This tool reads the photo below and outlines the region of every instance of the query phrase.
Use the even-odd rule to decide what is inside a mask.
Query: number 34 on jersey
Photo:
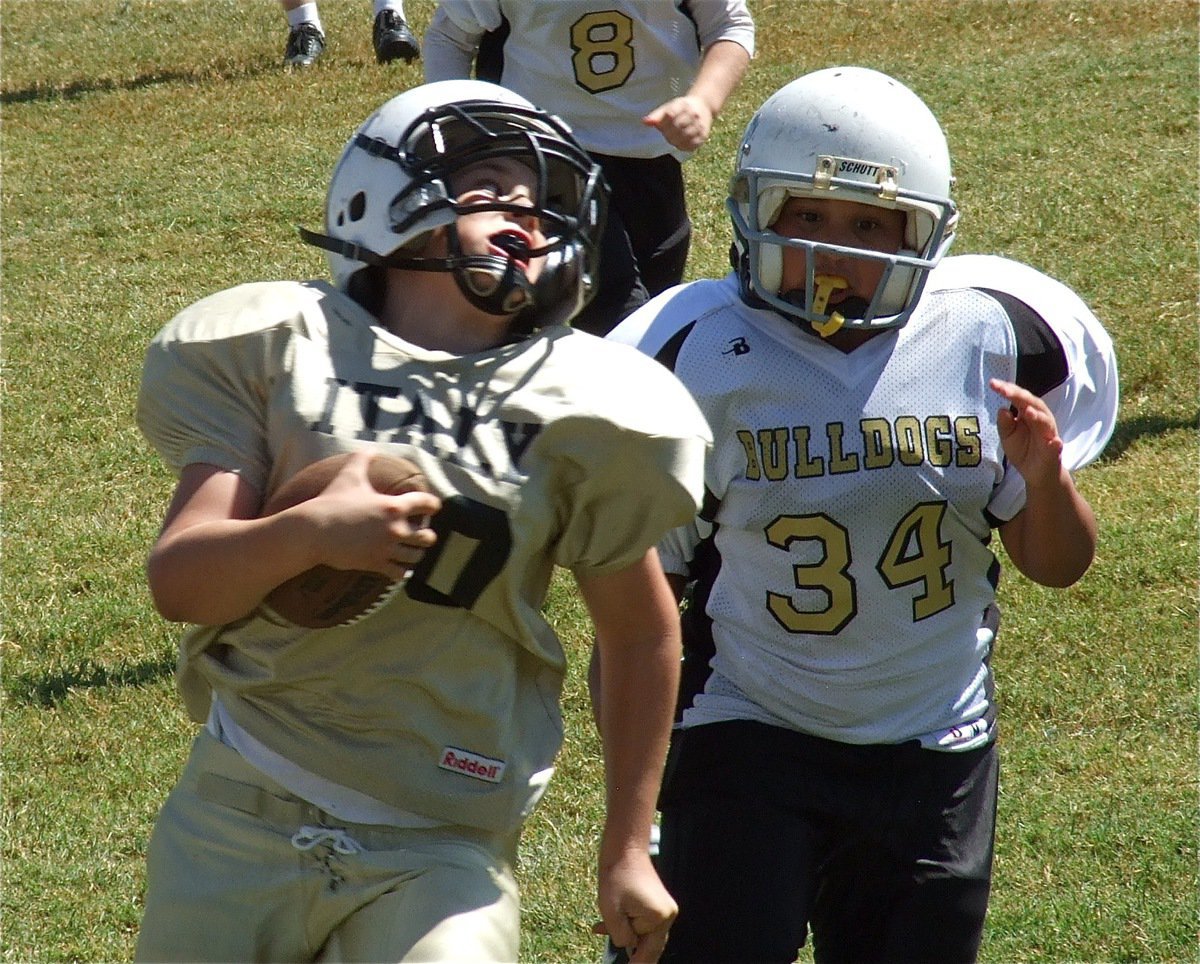
[[[905,414],[894,419],[863,417],[849,432],[844,422],[829,422],[821,429],[806,425],[737,430],[736,435],[746,455],[744,479],[751,482],[811,478],[925,464],[935,467],[971,468],[982,464],[979,417],[935,415],[922,418]],[[778,515],[763,529],[768,545],[790,555],[801,544],[807,544],[815,561],[791,565],[792,584],[788,592],[766,591],[766,606],[774,620],[790,633],[836,634],[842,631],[858,612],[858,586],[850,571],[852,556],[850,529],[824,512]],[[948,505],[942,499],[916,504],[896,522],[873,570],[890,590],[915,587],[911,619],[917,623],[954,605],[954,583],[948,576],[952,546],[941,530]]]

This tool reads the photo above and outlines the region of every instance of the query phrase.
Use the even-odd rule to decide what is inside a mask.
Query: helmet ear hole
[[[348,213],[351,221],[360,221],[366,212],[367,200],[365,192],[359,191],[350,200]]]

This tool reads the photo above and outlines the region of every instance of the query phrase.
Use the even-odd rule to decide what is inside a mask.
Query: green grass
[[[85,6],[6,0],[0,8],[3,179],[0,218],[4,366],[3,739],[3,960],[12,961],[127,960],[139,920],[145,845],[157,808],[176,774],[192,733],[169,679],[177,631],[151,613],[141,567],[172,483],[133,427],[132,411],[143,346],[165,319],[203,294],[248,279],[323,275],[322,256],[297,242],[295,224],[319,226],[327,174],[350,129],[392,93],[420,81],[420,67],[374,64],[366,0],[321,0],[330,51],[310,73],[282,72],[283,18],[274,0],[93,0]],[[1006,619],[996,656],[1002,719],[1002,773],[995,884],[983,955],[986,961],[1193,961],[1197,959],[1197,341],[1196,337],[1197,3],[1166,0],[904,0],[752,0],[761,50],[707,145],[686,167],[696,232],[690,275],[724,273],[730,232],[721,204],[736,142],[755,105],[799,72],[844,61],[892,72],[920,92],[945,124],[954,156],[963,221],[956,252],[1004,252],[1069,282],[1097,311],[1117,342],[1123,389],[1119,428],[1104,458],[1079,478],[1101,521],[1099,557],[1085,580],[1065,593],[1042,590],[1010,571],[1000,590]],[[557,581],[549,607],[574,656],[567,692],[567,740],[558,777],[524,837],[524,961],[595,961],[593,868],[602,779],[582,676],[588,624],[566,581]],[[424,29],[431,0],[408,0],[415,27]]]

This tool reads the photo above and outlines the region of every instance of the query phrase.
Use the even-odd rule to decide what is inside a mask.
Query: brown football
[[[342,570],[320,564],[290,579],[268,593],[265,602],[270,608],[288,621],[307,628],[327,628],[347,624],[367,613],[397,585],[380,573],[355,570]],[[305,467],[281,485],[267,501],[260,515],[268,516],[317,496],[325,489],[351,456],[349,452],[322,459]],[[395,495],[416,491],[430,491],[428,480],[415,463],[403,458],[376,454],[368,465],[368,476],[375,491]]]

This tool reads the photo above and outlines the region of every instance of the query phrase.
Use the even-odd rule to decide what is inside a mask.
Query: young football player
[[[636,345],[671,368],[693,392],[714,433],[701,513],[660,543],[660,555],[677,592],[688,586],[684,614],[685,662],[679,720],[664,781],[659,871],[680,908],[663,960],[790,962],[811,933],[816,961],[971,961],[977,956],[988,899],[997,795],[996,714],[990,657],[997,630],[995,531],[1016,569],[1041,585],[1069,587],[1090,567],[1097,526],[1070,473],[1097,457],[1113,430],[1119,388],[1111,340],[1077,295],[1034,269],[1000,258],[947,258],[957,219],[946,139],[927,106],[900,82],[867,68],[839,67],[808,74],[776,91],[753,116],[740,145],[728,202],[735,238],[732,274],[668,291],[626,320],[609,337]]]
[[[136,956],[142,960],[517,960],[519,902],[512,870],[520,828],[546,787],[562,735],[559,697],[567,657],[540,610],[555,566],[571,569],[595,624],[614,707],[602,717],[608,808],[599,851],[599,908],[608,931],[640,961],[656,959],[675,909],[645,853],[670,726],[680,655],[676,607],[653,547],[668,529],[694,515],[699,503],[708,429],[690,396],[672,375],[647,357],[564,325],[590,297],[605,198],[601,173],[561,122],[500,87],[477,81],[450,81],[411,89],[386,103],[352,135],[330,178],[324,231],[301,234],[329,252],[333,282],[252,283],[214,294],[184,310],[159,333],[146,353],[138,424],[180,480],[147,566],[153,601],[165,618],[197,624],[181,643],[180,687],[199,730],[184,773],[164,806],[149,846],[146,907]],[[310,631],[290,623],[262,601],[274,586],[315,565],[380,572],[404,585],[385,605],[346,625]],[[358,454],[318,497],[260,519],[264,499],[301,467],[345,450]],[[366,477],[368,453],[398,454],[418,464],[437,494],[380,495]]]
[[[690,246],[691,230],[681,163],[707,141],[715,119],[744,75],[754,51],[755,26],[745,0],[691,0],[687,4],[648,0],[552,0],[440,0],[425,35],[425,76],[428,81],[470,76],[473,64],[477,77],[505,85],[568,121],[580,142],[602,166],[613,195],[601,248],[599,296],[574,320],[574,327],[602,335],[649,297],[682,281]]]

